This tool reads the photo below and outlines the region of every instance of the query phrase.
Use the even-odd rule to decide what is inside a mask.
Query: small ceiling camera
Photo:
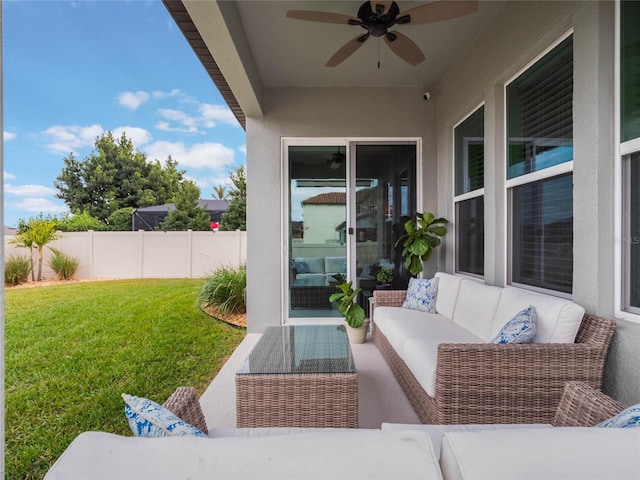
[[[431,97],[431,93],[427,91],[423,95],[423,97],[425,101],[429,101]]]

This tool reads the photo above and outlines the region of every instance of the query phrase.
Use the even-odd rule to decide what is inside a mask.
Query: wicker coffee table
[[[266,427],[319,427],[358,428],[358,401],[357,372],[344,326],[323,325],[319,326],[288,326],[268,328],[237,372],[236,379],[237,426],[241,428]]]

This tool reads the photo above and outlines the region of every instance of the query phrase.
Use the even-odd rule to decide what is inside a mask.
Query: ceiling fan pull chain
[[[377,40],[377,47],[378,51],[377,53],[378,57],[377,62],[378,69],[380,69],[380,37],[378,37]]]

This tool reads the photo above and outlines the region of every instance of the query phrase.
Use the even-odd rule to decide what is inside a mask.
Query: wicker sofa
[[[77,437],[47,473],[45,480],[76,480],[126,478],[280,478],[303,479],[387,478],[438,479],[483,478],[528,479],[551,478],[639,478],[640,466],[637,461],[637,446],[640,441],[640,429],[600,428],[574,428],[592,426],[622,411],[625,406],[581,382],[568,382],[564,390],[551,425],[417,425],[383,424],[380,429],[362,429],[262,428],[255,429],[209,428],[207,439],[187,436],[164,438],[133,438],[101,432],[85,432]],[[182,386],[164,404],[184,420],[207,431],[195,390]]]
[[[421,421],[431,424],[552,423],[566,381],[581,380],[595,389],[601,388],[605,360],[615,327],[615,321],[584,314],[584,309],[567,300],[507,287],[503,288],[488,286],[478,281],[438,272],[439,281],[436,302],[436,315],[401,308],[407,292],[378,290],[374,292],[374,341],[400,384]],[[534,306],[546,324],[540,326],[533,344],[501,345],[486,343],[511,316],[530,305]]]

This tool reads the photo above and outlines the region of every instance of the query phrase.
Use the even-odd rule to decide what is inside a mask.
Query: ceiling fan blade
[[[364,43],[369,37],[369,33],[365,34],[361,34],[355,37],[340,48],[327,62],[324,66],[331,67],[336,66],[342,62],[358,50]]]
[[[402,59],[412,65],[416,65],[425,60],[425,58],[421,50],[414,42],[404,35],[396,31],[387,33],[384,38],[386,43],[393,52]]]
[[[383,0],[385,1],[377,0],[370,0],[371,10],[374,14],[377,10],[377,5],[381,5],[384,9],[382,10],[381,14],[384,14],[388,12],[390,8],[393,1],[389,1]]]
[[[310,21],[327,23],[351,25],[358,25],[362,23],[359,19],[346,15],[336,13],[315,11],[297,10],[288,10],[286,16],[289,18]]]
[[[410,25],[414,25],[430,23],[442,21],[454,18],[472,13],[478,10],[478,0],[470,0],[452,1],[442,0],[425,4],[405,11],[398,14],[398,18],[406,16],[410,16],[410,21],[405,22]]]

